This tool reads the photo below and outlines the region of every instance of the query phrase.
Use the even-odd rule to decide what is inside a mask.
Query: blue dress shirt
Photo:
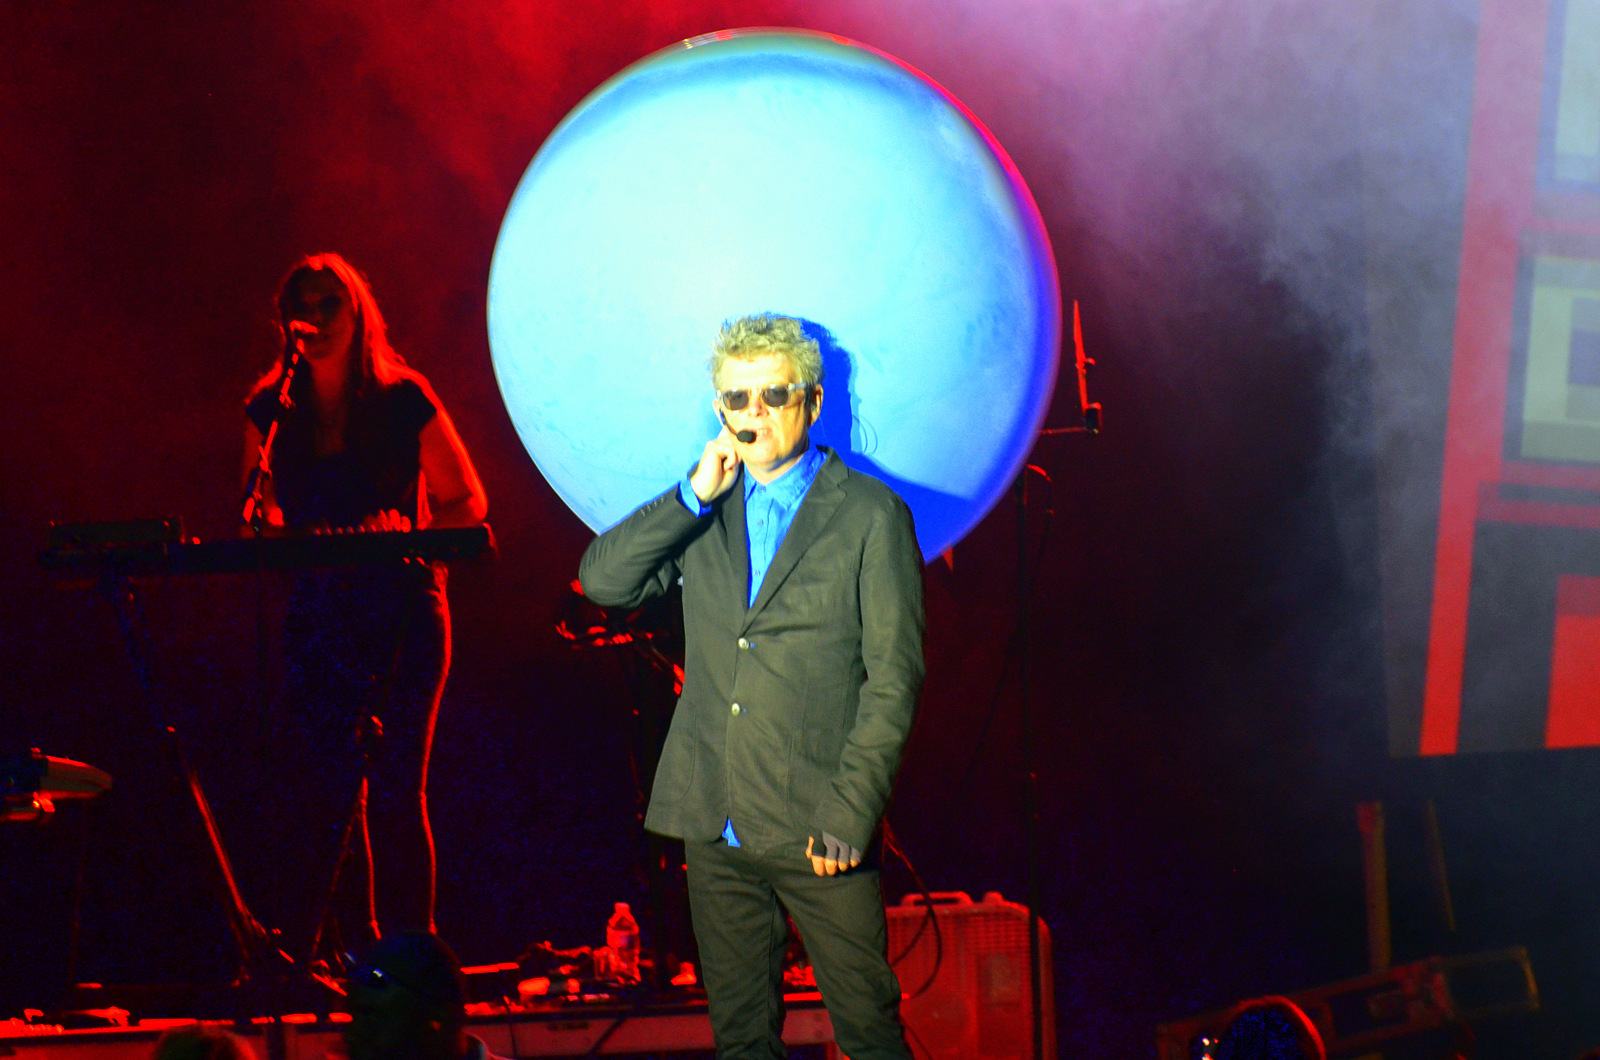
[[[814,443],[790,469],[769,483],[763,484],[747,471],[743,477],[749,568],[747,606],[753,606],[765,577],[805,497],[826,459],[821,450]],[[679,497],[686,508],[700,517],[710,512],[711,506],[700,502],[687,476],[680,482]],[[740,845],[730,819],[724,824],[723,837],[731,847]]]
[[[744,476],[744,486],[749,573],[747,606],[753,606],[765,577],[800,506],[826,459],[825,454],[813,444],[788,471],[770,483],[762,484],[747,472]],[[699,516],[710,513],[711,505],[700,503],[686,475],[679,487],[680,500],[688,510]]]

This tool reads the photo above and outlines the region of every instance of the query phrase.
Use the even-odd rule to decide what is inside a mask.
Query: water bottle
[[[614,976],[623,983],[638,983],[640,979],[639,962],[640,940],[639,927],[631,912],[629,904],[625,902],[616,902],[612,916],[608,920],[606,930],[606,946],[613,951],[615,959]]]

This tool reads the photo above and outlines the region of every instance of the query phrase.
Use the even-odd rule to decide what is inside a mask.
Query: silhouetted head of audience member
[[[350,1060],[463,1060],[482,1051],[481,1043],[467,1037],[464,1027],[465,981],[459,962],[452,950],[433,933],[401,932],[386,935],[360,955],[349,967],[348,999],[351,1021],[344,1026],[343,1035]]]
[[[152,1060],[256,1060],[255,1054],[249,1045],[239,1037],[220,1027],[195,1025],[169,1029],[158,1038],[152,1054]]]
[[[1218,1045],[1217,1060],[1326,1060],[1326,1050],[1318,1032],[1303,1011],[1286,997],[1266,997],[1242,1003],[1233,1010]]]

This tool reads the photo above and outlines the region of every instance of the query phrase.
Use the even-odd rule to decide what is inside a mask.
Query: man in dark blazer
[[[836,454],[809,441],[823,398],[820,351],[795,319],[758,315],[724,325],[712,357],[715,408],[724,425],[688,477],[595,540],[584,555],[579,579],[587,596],[602,605],[631,607],[682,583],[686,648],[684,684],[654,782],[645,828],[685,840],[690,902],[719,1057],[783,1058],[781,979],[787,909],[804,941],[841,1049],[854,1060],[909,1057],[898,1015],[900,987],[886,960],[886,928],[873,840],[892,787],[924,677],[921,559],[907,505],[884,484],[847,467]]]

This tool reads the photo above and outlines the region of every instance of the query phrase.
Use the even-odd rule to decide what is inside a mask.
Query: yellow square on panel
[[[1560,65],[1554,127],[1554,175],[1558,180],[1582,184],[1600,184],[1600,60],[1600,0],[1567,0],[1564,19],[1560,23]]]
[[[1535,260],[1531,293],[1520,456],[1529,459],[1600,464],[1600,261],[1566,257],[1542,256]]]

